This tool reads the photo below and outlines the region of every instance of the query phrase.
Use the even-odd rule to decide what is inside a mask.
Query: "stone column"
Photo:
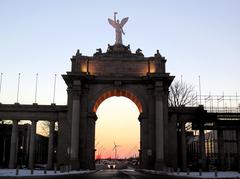
[[[182,122],[181,125],[181,146],[182,162],[182,170],[185,171],[187,170],[187,154],[186,139],[186,135],[185,126],[185,122]]]
[[[139,120],[140,124],[140,147],[139,154],[140,164],[141,168],[147,168],[148,166],[149,160],[148,162],[148,157],[151,157],[147,155],[147,149],[148,151],[147,144],[147,138],[148,140],[147,130],[146,130],[148,126],[147,127],[146,119],[146,115],[145,117],[144,113],[140,113],[138,120]]]
[[[78,169],[79,167],[79,132],[80,108],[80,92],[78,91],[74,91],[73,95],[72,106],[72,112],[71,129],[71,152],[70,159],[72,164],[72,168],[74,169]]]
[[[218,129],[217,132],[218,152],[218,156],[219,166],[220,168],[218,169],[223,170],[224,168],[224,156],[225,158],[224,153],[224,144],[223,131],[222,129]]]
[[[31,128],[30,139],[29,154],[29,168],[32,169],[34,168],[35,156],[35,147],[36,131],[36,125],[37,121],[32,121]]]
[[[90,133],[89,134],[89,139],[87,140],[89,144],[88,149],[89,154],[88,154],[89,156],[89,160],[91,160],[87,162],[89,162],[89,168],[91,169],[95,169],[95,150],[96,152],[95,147],[95,125],[97,118],[96,114],[93,111],[92,113],[88,113],[88,121],[89,127],[88,125]]]
[[[16,167],[17,159],[17,147],[18,131],[18,120],[13,120],[12,128],[11,139],[10,153],[9,168],[12,169]]]
[[[48,156],[47,167],[48,169],[52,169],[53,167],[53,160],[54,144],[54,135],[55,121],[51,121],[50,124],[49,129],[49,133],[48,148]]]
[[[155,84],[155,123],[156,141],[156,152],[155,169],[158,170],[162,170],[164,166],[164,126],[163,107],[163,89],[162,82],[157,81]]]
[[[240,173],[240,129],[238,129],[236,130],[237,142],[237,149],[238,163],[238,170]]]
[[[148,112],[146,115],[147,120],[145,120],[143,135],[146,137],[144,144],[146,147],[147,162],[145,167],[143,168],[150,169],[155,169],[156,147],[155,142],[156,144],[155,135],[156,135],[155,130],[155,95],[154,91],[155,86],[149,84],[147,87],[147,96]],[[141,153],[144,153],[144,151],[141,151]]]
[[[199,131],[199,143],[200,159],[200,164],[202,169],[205,170],[206,168],[206,164],[205,149],[205,137],[204,130],[202,127]]]

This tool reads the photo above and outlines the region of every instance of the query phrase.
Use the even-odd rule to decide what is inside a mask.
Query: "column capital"
[[[58,122],[56,120],[52,120],[47,122],[52,123]]]
[[[39,121],[37,120],[31,120],[32,125],[33,124],[35,124]]]
[[[179,121],[180,125],[184,125],[184,127],[187,122],[182,120],[183,121]]]
[[[147,115],[145,113],[141,112],[139,115],[138,119],[140,123],[145,119],[147,118]]]
[[[161,81],[156,81],[155,84],[155,89],[154,93],[156,98],[156,100],[161,100],[162,97],[164,93],[163,82]]]
[[[81,88],[82,90],[82,85],[81,80],[77,79],[79,80],[73,80],[71,84],[69,84],[67,89],[68,95],[72,95],[74,97],[78,97],[81,95],[82,91]]]
[[[87,117],[90,118],[92,118],[95,122],[98,118],[95,112],[88,112]]]
[[[180,124],[181,133],[187,132],[186,131],[185,126],[186,122],[185,121],[181,121]]]
[[[82,92],[80,89],[72,89],[71,93],[72,93],[73,98],[79,98]]]
[[[155,81],[155,87],[163,87],[163,81]]]
[[[18,119],[14,119],[12,120],[13,124],[18,124],[19,120]]]

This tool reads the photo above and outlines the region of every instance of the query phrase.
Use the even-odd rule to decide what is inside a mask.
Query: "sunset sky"
[[[35,74],[39,73],[37,104],[49,104],[53,102],[53,90],[54,74],[57,74],[56,97],[55,104],[67,104],[66,86],[61,76],[71,69],[70,58],[79,49],[82,54],[91,56],[95,53],[97,48],[102,48],[105,52],[108,44],[113,44],[115,36],[114,29],[107,23],[107,18],[113,18],[113,12],[118,11],[118,19],[129,17],[128,23],[123,27],[126,34],[123,38],[124,45],[130,44],[132,52],[139,48],[143,50],[144,56],[153,56],[158,48],[167,61],[166,69],[179,80],[182,75],[184,81],[193,85],[198,91],[198,76],[201,76],[202,94],[212,93],[218,95],[223,93],[231,95],[240,94],[239,72],[240,60],[240,19],[240,0],[203,0],[199,1],[193,0],[150,0],[146,1],[132,0],[111,1],[103,0],[90,0],[86,1],[68,0],[0,0],[0,73],[3,73],[0,95],[0,103],[16,103],[18,73],[21,73],[21,78],[19,96],[19,104],[30,104],[34,103],[35,81]],[[114,97],[106,100],[100,105],[97,111],[98,116],[96,134],[96,140],[104,155],[114,155],[112,150],[114,141],[119,145],[119,157],[136,154],[139,143],[139,123],[137,119],[139,114],[137,108],[133,102],[123,97]]]

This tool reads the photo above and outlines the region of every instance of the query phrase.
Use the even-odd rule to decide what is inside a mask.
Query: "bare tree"
[[[170,87],[169,98],[169,105],[175,107],[184,106],[190,104],[191,101],[194,96],[194,88],[193,86],[188,84],[184,82],[175,81]]]

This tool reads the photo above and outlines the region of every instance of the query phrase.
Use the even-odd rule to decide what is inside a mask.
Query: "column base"
[[[78,159],[70,159],[70,163],[72,171],[73,170],[79,170],[80,168],[80,163]]]
[[[156,160],[155,165],[155,170],[159,170],[163,171],[165,167],[165,164],[163,160]]]
[[[200,159],[200,165],[202,170],[205,171],[207,170],[206,164],[206,160],[204,159]]]
[[[53,169],[53,167],[54,169],[53,164],[47,164],[46,169],[49,170]]]

